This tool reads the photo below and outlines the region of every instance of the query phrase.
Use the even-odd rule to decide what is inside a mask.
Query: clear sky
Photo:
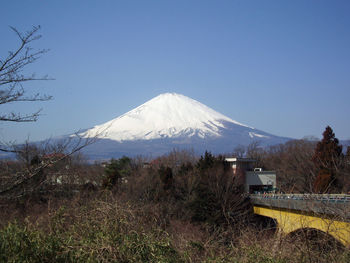
[[[190,97],[237,121],[276,135],[299,138],[309,135],[320,137],[326,126],[330,125],[339,139],[350,139],[350,0],[295,0],[291,1],[271,0],[243,1],[227,0],[93,0],[76,1],[12,0],[1,2],[0,17],[0,57],[4,57],[18,42],[9,26],[15,27],[20,31],[30,30],[33,25],[41,25],[42,38],[33,44],[34,48],[46,48],[51,50],[27,70],[42,75],[48,74],[56,80],[29,84],[23,87],[34,88],[55,98],[50,102],[30,104],[25,103],[9,105],[17,112],[28,112],[43,108],[42,115],[36,123],[17,124],[11,123],[0,123],[0,139],[21,142],[27,138],[37,140],[70,133],[106,122],[136,107],[161,93],[176,92]],[[1,111],[9,110],[9,106],[2,106]]]

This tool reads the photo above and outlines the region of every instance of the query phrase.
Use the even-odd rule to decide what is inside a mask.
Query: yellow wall
[[[338,240],[346,246],[350,246],[350,223],[334,220],[319,217],[310,215],[306,215],[291,211],[285,210],[278,210],[278,209],[254,206],[254,213],[260,215],[276,219],[279,228],[283,233],[288,234],[296,230],[304,228],[312,228],[320,230],[332,236]]]

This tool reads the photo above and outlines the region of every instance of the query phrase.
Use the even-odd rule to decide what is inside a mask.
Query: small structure
[[[245,176],[245,188],[246,192],[253,193],[270,192],[274,192],[276,189],[276,172],[274,171],[263,171],[262,168],[256,168],[252,171],[246,171]]]
[[[144,169],[146,169],[151,168],[151,164],[148,162],[143,162],[142,167]]]
[[[261,168],[256,168],[256,160],[248,158],[225,158],[226,162],[230,163],[234,176],[240,177],[240,182],[245,185],[245,191],[248,193],[255,193],[274,192],[276,189],[276,171],[265,171]]]
[[[237,158],[233,157],[235,158],[225,158],[225,161],[229,163],[231,165],[233,172],[234,175],[238,175],[242,172],[253,170],[256,161],[255,159],[245,158]]]

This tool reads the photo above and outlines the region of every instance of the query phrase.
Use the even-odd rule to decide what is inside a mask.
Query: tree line
[[[293,193],[348,193],[350,190],[350,146],[344,151],[343,146],[339,144],[339,140],[335,136],[335,134],[330,126],[327,126],[324,131],[322,140],[318,141],[304,139],[300,140],[293,140],[283,144],[272,146],[266,149],[258,147],[258,144],[254,144],[247,147],[246,152],[248,157],[257,159],[259,166],[267,170],[275,170],[277,173],[277,183],[279,188],[282,192]]]

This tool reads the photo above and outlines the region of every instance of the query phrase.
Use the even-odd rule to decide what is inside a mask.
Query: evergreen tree
[[[205,153],[204,158],[202,155],[196,166],[199,171],[202,172],[206,171],[208,169],[213,167],[215,163],[216,159],[210,152],[205,151]]]
[[[111,189],[115,186],[117,185],[118,181],[122,178],[129,176],[131,173],[131,159],[125,156],[123,156],[123,157],[117,160],[113,159],[111,159],[110,163],[106,165],[105,170],[106,177],[104,178],[103,185],[106,188]]]
[[[339,143],[339,141],[336,137],[331,127],[328,125],[323,133],[323,139],[317,143],[316,148],[314,154],[312,158],[313,161],[319,169],[318,175],[314,183],[314,190],[317,192],[325,192],[334,191],[338,190],[337,185],[336,171],[341,160],[343,156],[342,151],[342,147]]]
[[[191,212],[191,220],[194,222],[206,222],[212,225],[220,225],[234,222],[238,217],[242,215],[241,212],[245,209],[246,205],[244,198],[242,196],[243,187],[235,179],[230,166],[223,156],[214,156],[209,152],[205,152],[205,155],[199,159],[195,167],[196,178],[195,187],[191,193],[190,200],[188,204]]]
[[[171,168],[167,166],[168,167],[161,166],[159,170],[158,169],[159,176],[160,174],[160,179],[163,184],[163,190],[168,190],[172,187],[173,181],[173,175],[172,170]]]

